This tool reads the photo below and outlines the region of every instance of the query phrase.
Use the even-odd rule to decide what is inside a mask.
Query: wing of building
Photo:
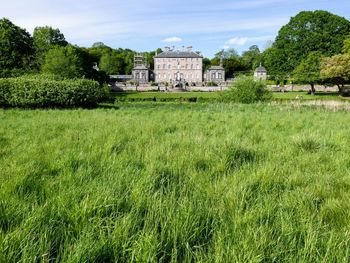
[[[173,50],[167,49],[154,57],[154,64],[155,82],[167,82],[173,84],[181,82],[203,83],[203,74],[202,70],[203,66],[203,57],[197,53],[193,52],[191,46],[185,50]]]

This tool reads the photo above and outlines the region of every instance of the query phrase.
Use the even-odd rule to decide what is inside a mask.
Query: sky
[[[350,0],[172,0],[57,0],[0,0],[0,17],[5,17],[9,19],[15,24],[24,28],[31,34],[36,26],[50,26],[60,29],[68,42],[84,47],[89,47],[96,42],[101,42],[113,48],[129,48],[138,52],[150,51],[167,46],[174,46],[180,49],[184,46],[193,46],[194,50],[199,51],[206,57],[212,58],[219,50],[233,48],[240,53],[246,50],[252,45],[258,45],[261,50],[267,47],[276,37],[279,29],[289,21],[291,17],[297,15],[299,11],[326,10],[350,20]]]

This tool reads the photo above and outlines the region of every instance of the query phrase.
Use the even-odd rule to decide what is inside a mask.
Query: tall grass
[[[348,132],[349,114],[344,111],[328,111],[322,108],[257,105],[221,104],[156,104],[148,103],[128,104],[119,104],[119,109],[105,108],[90,110],[0,110],[0,262],[257,262],[268,261],[315,262],[346,262],[350,260],[350,174],[350,138]]]

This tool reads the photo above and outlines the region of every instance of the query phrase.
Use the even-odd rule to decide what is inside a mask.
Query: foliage
[[[98,83],[94,81],[81,79],[73,80],[63,80],[53,75],[43,76],[34,75],[15,78],[0,79],[0,106],[23,107],[70,107],[93,106],[106,96],[105,91]]]
[[[334,84],[338,85],[340,93],[341,92],[344,85],[345,84],[350,82],[350,54],[339,54],[325,59],[324,63],[321,70],[321,77],[327,81],[329,81],[333,83]]]
[[[0,182],[0,262],[216,262],[344,262],[350,257],[349,222],[350,176],[348,172],[350,151],[347,125],[350,121],[348,112],[280,105],[188,104],[119,103],[117,111],[111,108],[63,110],[41,110],[33,111],[14,109],[0,110]]]
[[[65,46],[68,44],[64,36],[60,31],[59,29],[53,29],[52,27],[46,26],[44,27],[37,27],[34,29],[33,38],[33,43],[35,50],[35,54],[37,62],[39,69],[42,64],[46,53],[47,53],[49,49],[56,45],[61,46]]]
[[[342,52],[343,50],[343,54],[344,53],[350,54],[350,36],[344,40],[343,48]]]
[[[58,46],[54,47],[47,52],[44,62],[42,66],[42,72],[44,73],[53,74],[61,76],[65,78],[80,78],[84,76],[83,61],[78,49],[79,48],[69,45],[64,47]]]
[[[104,71],[108,74],[110,75],[115,74],[120,74],[124,72],[125,66],[125,61],[123,55],[115,53],[109,52],[111,53],[106,53],[101,56],[99,65],[100,69]]]
[[[268,91],[267,91],[265,82],[261,81],[256,81],[251,77],[241,77],[243,78],[236,79],[230,88],[222,93],[222,99],[225,101],[230,101],[248,104],[251,103],[268,101],[272,98],[272,94]]]
[[[302,83],[302,84],[307,83],[311,85],[311,93],[315,93],[315,90],[314,85],[321,82],[320,69],[321,71],[321,65],[324,58],[321,52],[310,52],[307,57],[303,60],[301,62],[296,68],[293,73],[293,75],[297,82]]]
[[[254,45],[248,48],[250,49],[242,53],[242,61],[246,64],[249,69],[253,70],[260,65],[258,64],[261,63],[261,55],[259,47],[256,45]]]
[[[13,24],[10,20],[4,18],[0,20],[0,77],[6,75],[11,75],[11,71],[28,70],[30,66],[30,62],[33,56],[33,46],[32,39],[29,33],[25,30]]]
[[[285,78],[285,74],[288,76],[300,63],[302,59],[306,58],[309,53],[313,51],[318,51],[326,56],[331,56],[340,53],[342,49],[344,40],[350,31],[350,22],[344,18],[325,11],[302,11],[296,17],[292,17],[288,24],[281,28],[275,41],[272,48],[265,51],[264,57],[270,60],[263,63],[268,67],[269,74],[277,75],[280,78]]]

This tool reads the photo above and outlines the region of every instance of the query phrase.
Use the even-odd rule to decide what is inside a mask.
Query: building
[[[149,68],[146,65],[144,56],[141,54],[136,54],[134,57],[134,67],[132,71],[132,80],[139,83],[147,83],[153,79],[153,75]]]
[[[189,47],[185,50],[174,50],[166,47],[164,51],[154,57],[154,67],[155,81],[159,83],[163,82],[167,82],[173,85],[177,85],[179,83],[203,83],[203,57],[200,55],[192,51],[192,47]]]
[[[266,80],[267,78],[267,71],[265,67],[264,68],[260,62],[260,66],[255,70],[254,75],[255,80]]]
[[[150,70],[144,65],[138,65],[134,67],[132,71],[132,77],[133,81],[135,81],[141,83],[148,83],[150,80]]]
[[[221,83],[225,82],[225,71],[223,67],[221,66],[211,66],[211,67],[207,69],[205,76],[205,80],[208,82],[213,82],[218,84]]]

